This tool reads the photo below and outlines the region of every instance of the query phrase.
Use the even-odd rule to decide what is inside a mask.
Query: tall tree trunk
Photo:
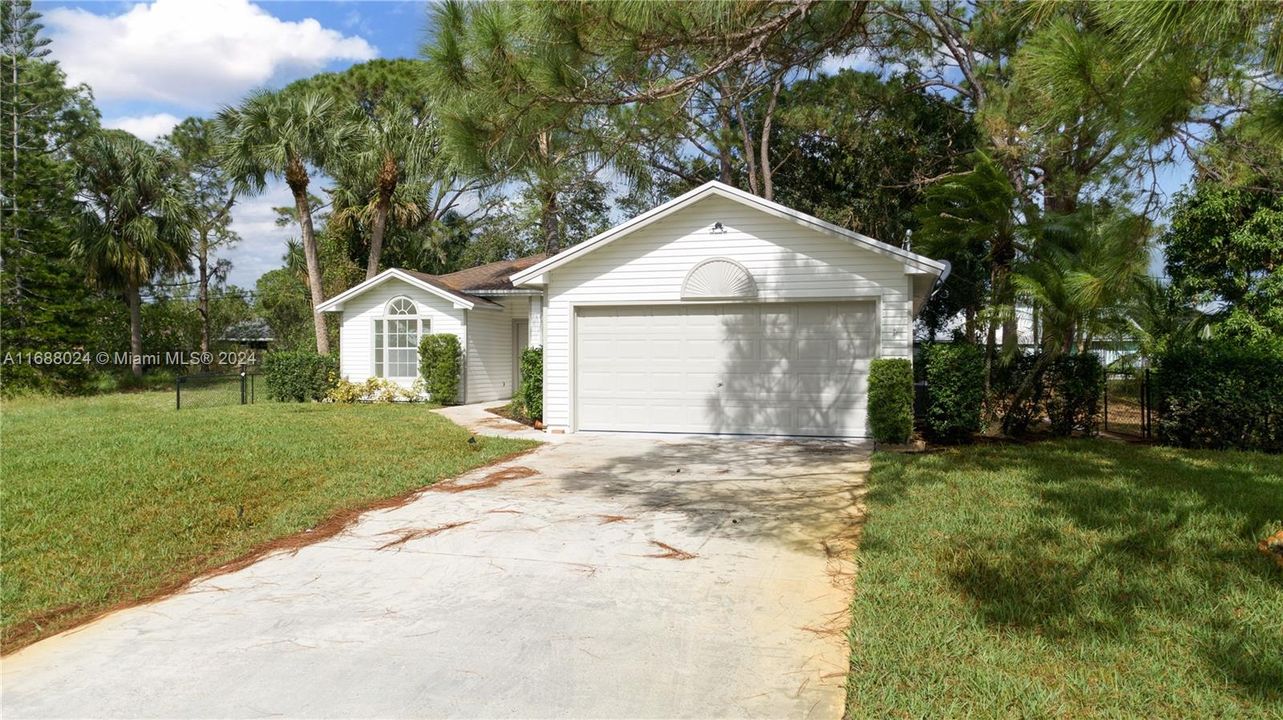
[[[768,200],[773,200],[773,173],[770,156],[770,141],[773,122],[773,117],[780,92],[782,88],[782,75],[777,75],[772,87],[771,95],[765,110],[760,142],[760,170],[762,178],[762,197]]]
[[[390,209],[391,200],[390,196],[385,196],[381,193],[377,204],[372,226],[369,255],[365,279],[369,280],[378,274],[387,219]]]
[[[208,238],[208,229],[201,229],[198,247],[198,310],[201,320],[201,331],[200,348],[202,355],[201,369],[205,371],[209,371],[209,363],[205,361],[210,349],[210,328],[208,256],[209,249]]]
[[[991,397],[992,380],[993,370],[996,354],[996,324],[991,316],[986,323],[987,326],[984,359],[984,397],[987,399]]]
[[[307,192],[308,179],[301,160],[294,159],[287,170],[286,178],[294,197],[299,220],[311,299],[317,352],[323,355],[330,353],[325,317],[317,309],[324,301],[321,270]]]
[[[559,204],[556,191],[552,189],[545,189],[544,194],[544,200],[540,220],[544,243],[544,249],[548,257],[557,254],[560,250]]]
[[[755,160],[756,154],[753,144],[752,137],[742,112],[738,114],[735,122],[739,125],[749,187],[749,191],[756,195],[760,195],[757,170],[757,164]]]
[[[1019,344],[1016,304],[1011,278],[1012,267],[1015,261],[1015,249],[1013,239],[1004,233],[995,238],[992,254],[991,285],[997,305],[1009,309],[1001,320],[1002,336],[1002,348],[1007,354],[1015,351]]]
[[[717,140],[719,168],[719,181],[725,184],[733,186],[733,162],[731,150],[732,138],[730,123],[730,114],[726,104],[726,93],[725,88],[719,86],[719,97],[717,102],[719,123],[721,132]]]
[[[366,280],[375,277],[378,273],[387,221],[394,194],[398,184],[399,169],[394,156],[389,153],[384,156],[378,179],[379,193],[373,225],[371,229],[370,251],[367,265]]]
[[[126,299],[128,304],[130,317],[130,335],[131,369],[134,378],[141,379],[143,373],[142,356],[143,349],[142,342],[142,326],[140,288],[136,285],[131,283],[126,288]]]

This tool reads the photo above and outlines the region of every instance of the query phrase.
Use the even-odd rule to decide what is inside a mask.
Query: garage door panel
[[[872,302],[800,303],[579,308],[576,322],[577,420],[578,429],[673,432],[845,436],[865,436],[865,400],[868,366],[876,341],[876,313]]]

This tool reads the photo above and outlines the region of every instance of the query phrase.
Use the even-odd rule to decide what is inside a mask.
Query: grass
[[[175,410],[173,392],[124,394],[74,399],[20,398],[0,405],[0,505],[3,509],[3,574],[0,583],[0,624],[5,652],[58,631],[119,604],[140,600],[236,558],[269,541],[317,526],[328,518],[418,488],[531,447],[535,443],[482,437],[474,450],[467,442],[469,433],[418,405],[285,404],[266,402]]]
[[[874,457],[853,611],[851,670],[848,685],[847,717],[1283,717],[1283,571],[1255,548],[1258,541],[1283,525],[1283,457],[1233,452],[1189,451],[1084,440],[1028,445],[982,445],[917,456],[880,453]]]

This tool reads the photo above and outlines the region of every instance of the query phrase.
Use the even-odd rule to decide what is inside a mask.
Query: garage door
[[[874,356],[877,338],[876,308],[872,302],[782,303],[608,307],[580,307],[576,317],[576,426],[581,430],[865,437],[866,384],[869,360]]]

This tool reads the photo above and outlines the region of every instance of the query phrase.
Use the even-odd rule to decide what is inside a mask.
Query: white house
[[[534,256],[437,276],[392,268],[328,301],[320,309],[341,314],[341,374],[354,382],[377,374],[410,386],[417,375],[417,341],[420,333],[455,333],[465,352],[462,400],[467,403],[507,399],[519,380],[516,358],[526,345],[544,347],[544,422],[551,432],[612,431],[866,437],[866,378],[871,358],[912,356],[912,320],[947,265],[870,238],[713,181],[552,257]]]

